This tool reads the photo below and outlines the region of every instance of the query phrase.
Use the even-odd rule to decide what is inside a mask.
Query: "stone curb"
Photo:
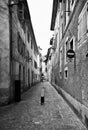
[[[65,91],[61,88],[55,84],[53,82],[52,84],[56,90],[63,98],[72,109],[74,112],[78,117],[81,121],[86,127],[88,130],[88,108],[75,99]]]

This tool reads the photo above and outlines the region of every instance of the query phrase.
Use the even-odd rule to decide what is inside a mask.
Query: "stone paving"
[[[23,93],[21,102],[12,104],[8,106],[1,107],[0,110],[0,130],[86,130],[86,128],[85,127],[73,112],[63,99],[56,91],[48,82],[43,82],[38,84],[24,94]],[[45,101],[44,105],[41,105],[41,91],[42,87],[44,87],[45,93]]]

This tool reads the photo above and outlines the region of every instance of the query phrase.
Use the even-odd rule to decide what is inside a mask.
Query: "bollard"
[[[42,88],[41,91],[41,105],[45,104],[44,103],[44,88]]]

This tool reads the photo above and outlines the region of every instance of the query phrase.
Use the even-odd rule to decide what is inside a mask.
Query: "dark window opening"
[[[34,66],[37,70],[37,63],[38,62],[34,61]]]
[[[19,34],[18,32],[18,51],[21,56],[25,58],[25,48],[26,48],[24,43],[22,39]]]
[[[21,23],[21,19],[22,21],[24,18],[24,4],[20,2],[20,4],[18,4],[18,17]]]
[[[74,50],[73,49],[73,40],[71,40],[70,45],[70,49]]]
[[[30,38],[30,34],[28,29],[27,34],[27,39],[29,43]]]
[[[71,4],[73,5],[74,1],[75,0],[71,0]]]
[[[68,76],[68,70],[65,70],[65,78],[69,77]]]
[[[31,49],[33,49],[33,40],[31,38]]]
[[[23,67],[23,90],[25,86],[25,67]]]
[[[28,86],[30,86],[30,70],[28,68]]]

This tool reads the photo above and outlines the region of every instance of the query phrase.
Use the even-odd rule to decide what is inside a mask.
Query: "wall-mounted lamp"
[[[8,6],[11,7],[15,5],[18,5],[18,2],[15,2],[12,0],[9,4]]]
[[[14,2],[14,0],[12,0],[10,1],[8,6],[11,7],[15,5],[17,5],[23,2],[23,0],[21,0],[18,2]]]

